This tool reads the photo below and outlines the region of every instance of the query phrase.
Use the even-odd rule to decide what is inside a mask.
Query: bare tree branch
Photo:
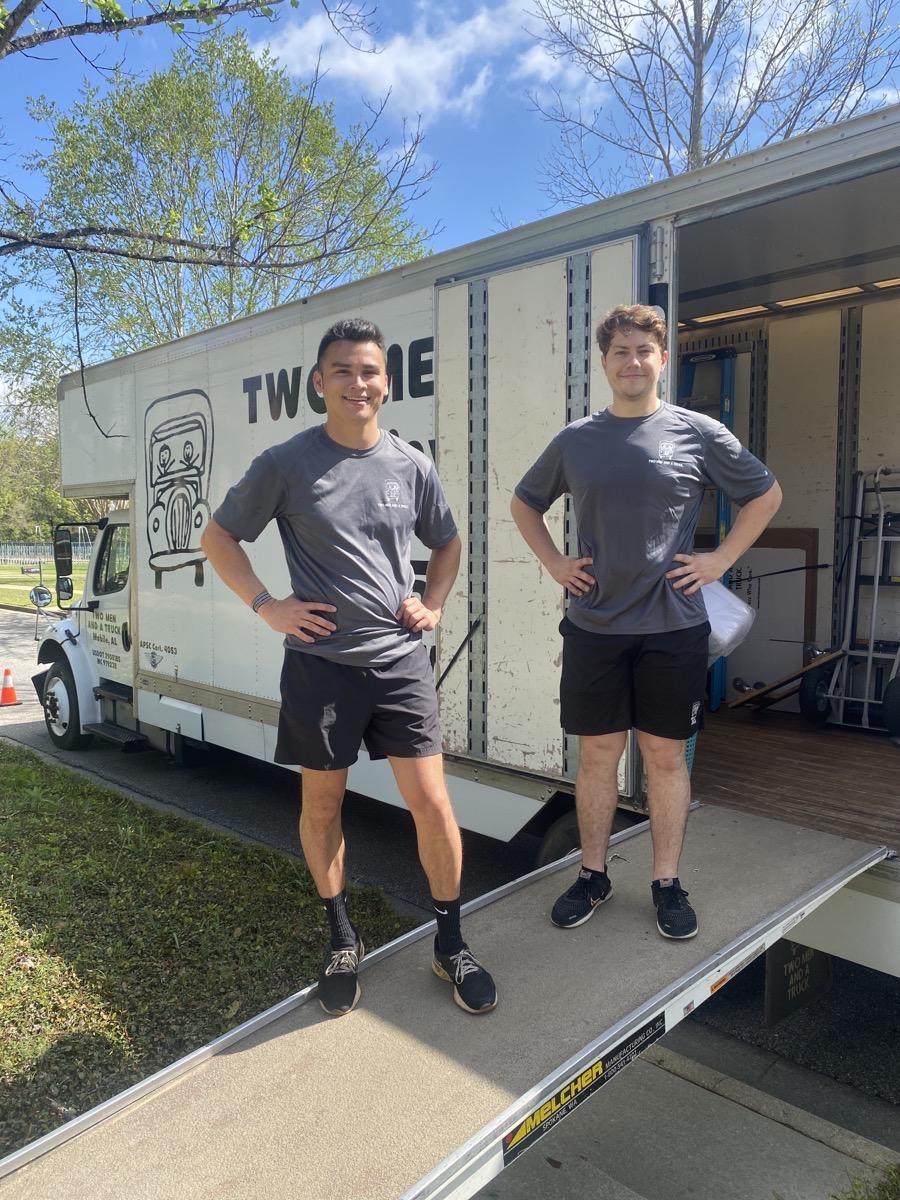
[[[540,113],[559,128],[560,142],[545,165],[544,182],[549,195],[557,201],[594,199],[610,192],[613,178],[645,182],[708,164],[744,150],[825,126],[888,102],[887,93],[900,68],[900,33],[893,22],[890,0],[534,0],[543,28],[537,40],[551,57],[578,66],[595,85],[604,102],[588,119],[581,95],[569,99],[554,91],[551,102],[531,97]],[[611,171],[602,153],[604,148],[628,155],[626,165]]]
[[[12,54],[29,52],[38,47],[62,40],[98,35],[116,35],[133,30],[162,24],[176,27],[189,23],[212,26],[224,18],[247,12],[263,17],[270,17],[274,8],[285,0],[203,0],[182,6],[168,5],[145,14],[119,17],[106,15],[120,8],[116,0],[110,0],[98,6],[102,19],[65,24],[40,0],[19,0],[0,27],[0,60]],[[320,0],[332,26],[339,35],[359,49],[370,49],[360,40],[374,33],[373,20],[375,8],[364,0]],[[57,25],[16,37],[25,22],[44,5],[56,19]]]
[[[82,350],[79,305],[79,278],[77,265],[74,257],[69,250],[63,250],[73,274],[74,288],[74,321],[77,353],[80,369],[80,378],[84,404],[87,412],[96,427],[104,438],[125,438],[126,434],[117,434],[104,430],[98,421],[90,406],[88,399],[85,376],[86,369]]]

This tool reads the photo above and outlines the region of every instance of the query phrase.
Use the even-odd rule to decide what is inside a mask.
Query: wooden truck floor
[[[900,850],[900,805],[898,799],[900,772],[900,747],[885,734],[828,725],[815,727],[797,713],[776,711],[757,713],[724,709],[706,716],[706,727],[700,736],[692,777],[693,796],[702,803],[720,804],[841,835],[885,844],[894,851]]]

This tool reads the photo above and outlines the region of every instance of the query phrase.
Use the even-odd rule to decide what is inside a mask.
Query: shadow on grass
[[[5,1154],[40,1137],[140,1080],[144,1076],[137,1064],[110,1037],[85,1033],[62,1036],[24,1072],[7,1078],[0,1078],[0,1153]]]

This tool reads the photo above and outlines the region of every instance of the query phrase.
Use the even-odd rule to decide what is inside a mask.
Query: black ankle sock
[[[580,877],[588,880],[589,887],[592,897],[596,898],[604,893],[609,888],[608,878],[605,867],[603,871],[600,871],[582,866],[580,873]]]
[[[438,947],[442,954],[457,954],[463,946],[460,923],[460,898],[449,901],[442,901],[432,898],[432,902],[437,924]]]
[[[349,917],[346,904],[346,893],[343,889],[337,896],[330,898],[319,897],[329,919],[332,949],[352,948],[356,946],[357,936],[356,931]]]

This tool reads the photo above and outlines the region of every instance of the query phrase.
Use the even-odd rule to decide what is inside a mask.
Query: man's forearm
[[[742,507],[730,532],[717,549],[717,553],[726,560],[728,569],[755,543],[769,524],[781,505],[783,492],[776,481],[772,487],[762,496],[750,501]]]
[[[209,561],[219,578],[248,605],[265,589],[264,583],[256,576],[249,558],[238,540],[211,519],[201,539],[201,546]]]
[[[531,507],[514,495],[511,502],[511,514],[520,533],[534,554],[545,567],[561,556],[546,524],[544,515]]]
[[[433,611],[441,611],[458,574],[461,554],[461,541],[458,536],[449,543],[433,551],[430,558],[426,572],[426,584],[422,602],[425,607]]]

